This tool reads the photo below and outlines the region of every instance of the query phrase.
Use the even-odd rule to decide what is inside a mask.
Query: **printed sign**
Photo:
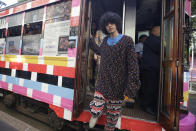
[[[58,55],[59,46],[58,46],[60,41],[59,40],[60,37],[63,36],[69,36],[70,28],[70,22],[68,19],[67,21],[63,21],[52,23],[46,24],[45,27],[44,37],[43,50],[43,55]],[[61,38],[61,42],[62,41],[66,38]]]
[[[76,40],[72,39],[69,39],[69,36],[60,36],[59,39],[58,53],[61,54],[68,54],[70,57],[70,55],[73,56],[75,51]]]
[[[20,36],[16,36],[18,37],[8,37],[6,41],[7,41],[6,44],[7,42],[6,47],[6,54],[19,54],[20,40]]]

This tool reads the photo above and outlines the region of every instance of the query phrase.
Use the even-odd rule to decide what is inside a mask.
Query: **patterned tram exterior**
[[[75,58],[71,58],[67,57],[63,58],[56,57],[52,58],[53,57],[31,56],[18,56],[2,55],[0,65],[1,69],[0,80],[0,84],[1,88],[20,94],[34,99],[64,108],[66,114],[62,118],[69,120],[71,120],[71,116],[73,107],[73,89],[75,74]],[[52,75],[57,77],[53,78],[56,80],[56,85],[52,84],[42,83],[39,79],[39,74]],[[7,68],[7,72],[10,72],[6,75],[2,75],[3,73],[4,68]],[[28,73],[27,75],[25,75],[25,72],[29,72]],[[27,76],[25,79],[22,77],[24,77]],[[51,60],[53,61],[51,64]],[[65,86],[68,85],[70,86]]]
[[[3,53],[0,60],[0,88],[43,102],[48,103],[50,108],[55,111],[58,117],[71,121],[75,120],[72,118],[73,107],[74,89],[75,69],[76,61],[75,57],[76,55],[76,51],[70,55],[64,56],[43,56],[43,40],[40,40],[40,47],[39,56],[25,55],[21,55],[22,51],[22,42],[20,41],[19,49],[17,54],[15,55],[6,54],[6,41],[3,48]],[[42,33],[42,35],[46,26],[46,12],[47,8],[46,5],[61,0],[34,0],[34,1],[23,4],[0,12],[0,17],[6,17],[5,23],[6,27],[5,36],[7,36],[8,30],[8,20],[10,15],[34,8],[44,6]],[[164,129],[158,124],[151,122],[147,122],[139,120],[132,119],[123,115],[118,121],[116,126],[120,129],[141,130],[139,131],[145,130],[160,131]],[[80,10],[80,4],[81,0],[72,0],[71,14],[70,19],[70,33],[69,35],[76,39],[78,31]],[[89,122],[90,117],[90,113],[88,111],[84,111],[76,120],[84,122]],[[24,12],[21,16],[23,20],[21,35],[23,32],[25,22],[24,18],[25,14]],[[104,124],[105,116],[104,116],[99,119],[98,124]],[[77,45],[77,39],[75,44]]]
[[[58,117],[68,120],[72,120],[73,102],[74,89],[75,69],[75,61],[76,51],[71,53],[71,55],[55,57],[51,56],[42,56],[43,50],[42,40],[40,46],[39,56],[33,56],[21,55],[21,44],[19,50],[18,55],[9,55],[5,54],[6,41],[3,50],[3,54],[1,55],[0,68],[0,88],[25,96],[44,102],[49,104],[51,108],[55,111]],[[0,17],[8,16],[6,19],[6,31],[5,33],[7,37],[8,27],[8,20],[10,15],[24,11],[30,9],[39,7],[44,6],[43,25],[45,26],[46,18],[46,6],[51,3],[61,1],[59,0],[34,0],[36,1],[29,2],[0,12]],[[77,28],[79,25],[80,0],[72,0],[72,8],[70,22],[70,34],[72,34],[73,38],[77,39]],[[25,13],[23,13],[23,18],[22,28],[22,32],[24,28],[24,17]],[[42,33],[44,29],[44,26],[42,26]],[[49,80],[46,79],[49,78]]]
[[[20,39],[19,49],[17,54],[11,55],[6,54],[6,41],[4,45],[2,53],[0,59],[0,88],[19,94],[25,96],[35,99],[42,102],[48,103],[50,108],[55,111],[58,117],[71,121],[76,120],[84,122],[89,122],[90,117],[90,113],[87,111],[83,111],[77,119],[73,119],[72,115],[73,111],[74,85],[75,76],[76,58],[77,38],[79,23],[80,10],[81,0],[71,0],[71,6],[70,27],[69,36],[76,40],[76,45],[75,50],[73,49],[71,53],[65,56],[44,56],[43,47],[44,40],[40,38],[40,45],[39,56],[26,55],[22,55],[22,43]],[[30,2],[4,10],[5,11],[0,11],[0,17],[3,17],[5,25],[5,37],[8,33],[8,23],[10,15],[22,12],[26,10],[44,6],[42,33],[42,35],[46,27],[47,9],[47,5],[61,0],[35,0]],[[138,120],[131,118],[127,116],[121,116],[118,121],[116,126],[120,129],[126,129],[136,131],[144,131],[148,130],[153,131],[162,131],[164,130],[160,124],[152,122],[142,120]],[[24,24],[26,23],[24,19],[25,13],[23,13],[22,18],[23,19],[22,26],[21,34],[23,34]],[[99,119],[98,124],[104,124],[105,116],[104,116]]]

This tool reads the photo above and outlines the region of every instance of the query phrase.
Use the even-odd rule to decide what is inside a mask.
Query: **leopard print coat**
[[[95,90],[101,93],[107,99],[114,100],[118,100],[123,99],[125,95],[131,98],[131,97],[135,97],[136,93],[140,86],[139,73],[139,68],[136,56],[133,40],[129,37],[124,35],[119,41],[116,45],[110,46],[107,43],[107,38],[109,37],[105,37],[100,47],[96,44],[94,40],[91,39],[89,43],[89,47],[97,54],[101,56],[100,69],[98,74],[98,78],[97,83],[95,87]]]

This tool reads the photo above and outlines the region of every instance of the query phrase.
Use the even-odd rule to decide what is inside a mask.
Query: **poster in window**
[[[60,36],[59,39],[58,48],[58,52],[61,53],[67,53],[67,52],[69,45],[69,36]]]
[[[6,54],[19,54],[20,39],[20,36],[16,37],[9,37],[8,36],[7,41],[6,44],[7,42],[6,47]]]
[[[3,54],[3,50],[5,42],[5,41],[4,37],[3,39],[0,39],[0,54]]]
[[[25,19],[24,23],[26,24],[31,23],[39,22],[43,20],[44,8],[39,8],[41,9],[37,9],[29,11],[25,13]]]
[[[44,37],[43,46],[43,55],[51,55],[56,56],[54,55],[59,55],[58,51],[59,49],[59,45],[58,47],[59,41],[59,37],[62,36],[69,36],[70,28],[70,22],[68,19],[67,21],[63,21],[54,23],[50,23],[45,25]]]
[[[27,55],[39,55],[40,47],[40,40],[41,36],[42,35],[39,34],[35,35],[23,36],[22,52],[22,54]]]
[[[60,54],[71,54],[69,55],[73,54],[74,48],[75,50],[76,40],[74,39],[69,39],[69,36],[61,36],[59,37],[58,52]]]
[[[47,21],[49,19],[61,18],[60,17],[64,18],[64,20],[66,20],[70,19],[71,9],[71,3],[73,2],[69,1],[66,1],[68,2],[62,2],[48,6],[47,9],[46,17]]]

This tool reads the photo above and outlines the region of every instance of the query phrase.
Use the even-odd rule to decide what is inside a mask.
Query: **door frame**
[[[167,130],[177,130],[179,129],[179,125],[180,107],[181,93],[183,86],[183,59],[182,55],[183,47],[183,42],[182,38],[183,34],[182,30],[183,20],[183,5],[184,7],[183,1],[173,0],[174,2],[174,9],[167,14],[165,14],[166,4],[166,0],[162,0],[162,22],[161,29],[162,29],[161,36],[162,40],[161,38],[162,45],[161,43],[162,48],[161,49],[162,53],[161,58],[161,66],[160,85],[161,89],[159,93],[159,115],[158,119],[159,119],[161,125]],[[165,67],[171,67],[172,71],[172,78],[171,101],[170,99],[171,104],[170,109],[170,114],[168,118],[162,111],[161,112],[163,93],[163,75],[162,71]],[[173,23],[173,42],[172,55],[170,60],[164,61],[164,21],[165,21],[171,18],[172,16],[174,20]]]
[[[85,35],[90,33],[90,28],[91,14],[91,0],[81,0],[80,11],[79,25],[78,34],[78,42],[76,60],[76,75],[74,93],[74,103],[73,114],[73,118],[77,118],[83,110],[83,108],[85,100],[87,83],[87,76],[88,62],[87,57],[88,59],[88,47],[89,35]],[[82,53],[84,48],[86,48],[87,51],[85,52],[86,56],[84,59],[86,59],[85,62],[86,69],[85,72],[82,72],[82,60],[83,62]],[[88,26],[86,27],[85,23],[87,19],[87,24]],[[83,93],[84,94],[81,94],[81,88]],[[82,76],[82,75],[85,75],[83,79]],[[87,13],[87,9],[90,9],[88,11]],[[86,80],[81,80],[84,79]],[[86,32],[87,30],[87,34]],[[81,97],[82,96],[82,99]]]

